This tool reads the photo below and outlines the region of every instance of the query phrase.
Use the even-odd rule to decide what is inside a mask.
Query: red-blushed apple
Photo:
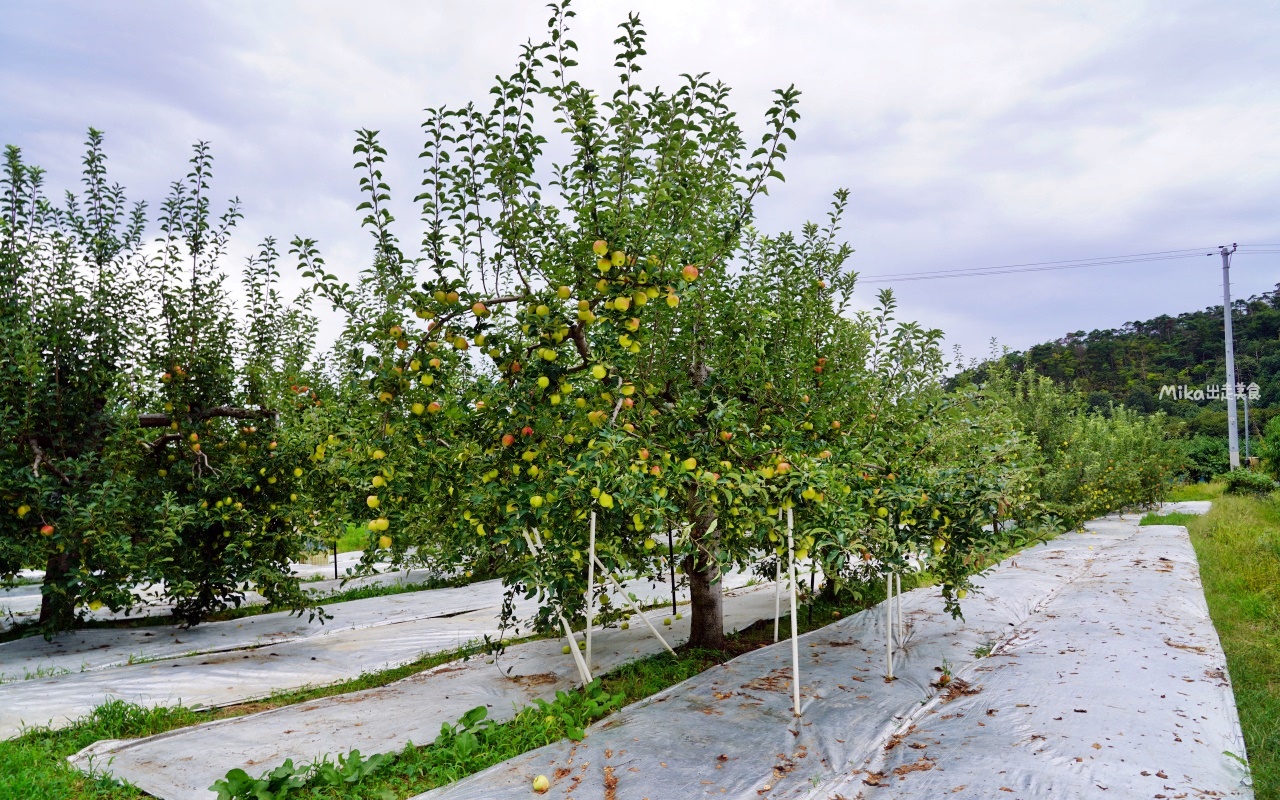
[[[516,441],[516,437],[510,433],[502,435],[501,442],[504,447],[510,447]]]
[[[687,282],[692,282],[698,278],[699,274],[698,266],[690,264],[683,267],[681,272],[683,279]]]

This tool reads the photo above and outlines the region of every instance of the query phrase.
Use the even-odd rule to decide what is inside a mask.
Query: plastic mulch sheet
[[[415,660],[423,654],[450,650],[500,634],[498,618],[503,600],[500,582],[488,581],[464,587],[413,592],[329,605],[326,610],[335,617],[326,624],[280,613],[205,624],[186,629],[168,626],[128,629],[94,629],[65,634],[48,643],[35,636],[0,645],[0,673],[15,681],[0,685],[0,738],[10,738],[31,725],[63,726],[111,698],[149,706],[180,704],[200,709],[261,699],[275,692],[334,683]],[[625,587],[647,605],[670,599],[670,585],[630,580]],[[536,611],[536,601],[520,600],[516,603],[517,616],[526,617]],[[750,576],[742,572],[725,576],[727,587],[744,585]]]
[[[144,739],[120,742],[99,742],[72,759],[80,767],[104,769],[165,800],[209,798],[208,786],[237,766],[258,775],[290,758],[299,763],[356,749],[366,754],[399,750],[410,742],[425,744],[437,737],[444,722],[452,723],[475,706],[488,705],[490,719],[505,720],[537,698],[552,699],[556,692],[581,684],[571,657],[562,653],[563,639],[533,641],[511,647],[493,662],[483,657],[451,663],[401,680],[388,686],[306,702],[252,715],[213,722]],[[629,630],[597,629],[593,634],[593,673],[599,674],[631,660],[663,652],[662,646],[638,618],[631,618]],[[726,628],[735,631],[774,614],[774,591],[772,583],[729,591],[725,598]],[[653,624],[673,646],[688,639],[689,618],[662,625],[666,611],[648,613]]]
[[[304,579],[303,590],[316,595],[324,595],[365,586],[423,582],[436,573],[423,569],[399,571],[389,569],[389,564],[378,564],[373,567],[381,572],[357,577],[349,577],[345,571],[358,565],[363,552],[355,551],[338,555],[339,579],[332,578],[334,566],[331,558],[321,565],[295,561],[291,570]],[[41,604],[41,587],[39,583],[0,589],[0,632],[20,623],[28,623],[37,620]],[[153,585],[135,586],[133,591],[140,603],[128,611],[114,612],[106,608],[85,612],[88,618],[97,620],[126,619],[168,615],[172,613],[172,605],[163,601],[160,587]],[[265,598],[252,591],[247,591],[244,598],[244,605],[254,605],[265,603]],[[25,580],[42,580],[43,572],[25,571],[18,577]]]
[[[528,799],[537,774],[552,780],[546,798],[650,798],[823,798],[1052,798],[1252,797],[1241,758],[1245,752],[1223,654],[1205,605],[1195,557],[1184,527],[1137,527],[1138,516],[1106,518],[1010,558],[979,581],[986,589],[964,601],[965,622],[944,615],[935,590],[921,589],[902,596],[909,632],[895,666],[896,681],[885,681],[885,613],[878,607],[800,638],[803,717],[793,718],[789,642],[753,651],[592,725],[585,740],[542,747],[452,785],[419,796],[419,800]]]

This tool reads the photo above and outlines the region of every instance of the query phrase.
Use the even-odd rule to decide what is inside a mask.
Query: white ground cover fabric
[[[457,588],[421,591],[334,604],[326,608],[335,618],[324,625],[282,613],[204,624],[188,629],[166,626],[131,629],[95,629],[66,634],[49,643],[36,636],[0,645],[0,673],[19,680],[0,685],[0,739],[18,735],[24,727],[43,725],[62,727],[111,698],[149,706],[180,704],[195,708],[216,707],[268,697],[275,692],[334,683],[413,661],[424,654],[450,650],[499,634],[498,617],[503,600],[499,581],[488,581]],[[670,600],[670,585],[636,580],[624,585],[646,605]],[[536,610],[536,601],[518,599],[516,614],[525,618]],[[726,587],[743,586],[751,577],[745,573],[733,573],[725,577]]]
[[[302,589],[313,594],[326,595],[345,590],[364,586],[422,582],[435,573],[425,570],[392,570],[388,564],[374,564],[377,573],[353,578],[346,571],[357,566],[363,554],[360,550],[338,555],[339,579],[332,578],[334,566],[332,556],[323,564],[296,562],[292,565],[292,571],[304,579]],[[39,582],[0,590],[0,633],[17,624],[32,622],[38,618],[41,601],[41,588]],[[172,612],[172,605],[164,602],[157,586],[137,586],[133,591],[141,603],[126,612],[113,612],[106,608],[86,613],[87,617],[100,620],[123,619],[168,615]],[[266,603],[265,598],[253,591],[247,591],[244,600],[245,606]],[[24,571],[19,577],[25,580],[43,579],[43,572]]]
[[[538,698],[548,699],[581,683],[571,657],[562,653],[563,639],[533,641],[513,647],[492,663],[483,657],[450,663],[380,688],[311,701],[243,717],[222,720],[143,739],[119,742],[100,742],[74,757],[73,764],[106,770],[165,800],[199,800],[211,797],[207,787],[237,766],[258,775],[292,757],[295,764],[356,749],[365,754],[400,750],[408,743],[428,744],[436,738],[443,723],[454,723],[467,711],[483,704],[489,708],[489,719],[506,720]],[[627,662],[664,651],[640,619],[632,617],[629,630],[597,629],[593,634],[593,674],[599,674]],[[730,590],[725,597],[726,628],[736,631],[774,614],[774,585],[768,584]],[[672,646],[688,640],[688,616],[665,627],[661,622],[667,612],[648,611],[650,620]]]
[[[964,602],[965,622],[945,616],[935,590],[921,589],[903,595],[903,609],[911,629],[891,682],[884,681],[884,609],[871,609],[801,638],[802,719],[792,716],[790,654],[787,642],[747,654],[602,720],[581,743],[563,742],[525,754],[448,787],[420,795],[418,800],[528,799],[535,775],[552,779],[547,798],[668,799],[853,798],[1251,798],[1244,767],[1227,753],[1245,754],[1221,646],[1206,610],[1195,557],[1184,527],[1137,527],[1138,515],[1093,521],[1086,532],[1068,534],[1019,554],[982,577],[983,593]],[[937,687],[944,659],[953,676],[948,687]]]

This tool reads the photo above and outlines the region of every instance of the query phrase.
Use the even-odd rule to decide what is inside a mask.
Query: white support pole
[[[562,613],[556,613],[568,641],[568,646],[584,686],[588,685],[592,680],[590,671],[578,648],[570,626]],[[527,530],[522,532],[532,554],[536,556],[541,554],[541,541],[538,531],[534,528],[532,538]]]
[[[592,629],[594,621],[594,591],[595,567],[596,515],[593,510],[590,516],[588,573],[587,577],[586,602],[585,660],[589,670],[592,665]]]
[[[886,573],[886,665],[887,669],[886,676],[888,680],[893,680],[893,588],[892,576]]]
[[[573,635],[569,624],[562,614],[557,614],[561,623],[567,639],[570,653],[574,660],[584,687],[591,683],[592,679],[589,669],[578,648],[577,643]]]
[[[617,579],[593,553],[596,563],[618,591],[655,636],[663,645],[666,650],[674,656],[674,651],[637,605],[625,591]]]
[[[901,578],[900,574],[895,574],[895,594],[896,616],[897,627],[896,630],[896,644],[899,648],[903,647],[904,641],[904,627],[902,613],[902,599]]]
[[[787,533],[789,568],[791,627],[791,648],[793,675],[793,695],[794,713],[797,717],[801,716],[800,705],[801,698],[798,647],[798,618],[796,594],[796,576],[794,552],[794,524],[793,509],[787,508]]]

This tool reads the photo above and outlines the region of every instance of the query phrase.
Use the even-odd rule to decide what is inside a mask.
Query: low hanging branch
[[[214,418],[253,419],[276,418],[279,412],[267,409],[250,409],[227,406],[219,406],[201,410],[189,415],[189,419],[198,420]],[[168,414],[141,414],[138,418],[140,427],[147,428],[157,428],[169,426],[173,421],[173,417]]]

